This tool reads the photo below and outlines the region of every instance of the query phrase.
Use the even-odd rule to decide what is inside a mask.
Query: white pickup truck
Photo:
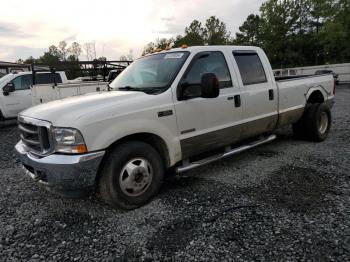
[[[0,103],[0,122],[8,119],[17,118],[18,113],[32,106],[73,96],[77,96],[88,93],[99,91],[106,91],[108,88],[108,82],[95,81],[83,82],[73,82],[67,79],[65,72],[61,71],[58,71],[54,73],[48,72],[35,72],[35,85],[33,85],[33,76],[32,72],[27,72],[11,73],[0,78]]]
[[[260,48],[235,46],[201,46],[179,48],[148,55],[137,59],[111,83],[112,91],[96,93],[51,102],[31,108],[21,113],[18,118],[21,139],[15,147],[29,176],[50,188],[68,194],[82,190],[96,189],[103,200],[114,206],[126,209],[136,208],[148,202],[160,190],[166,169],[175,170],[180,173],[273,140],[275,137],[274,132],[279,126],[292,124],[296,135],[316,141],[323,141],[328,135],[331,125],[331,108],[334,96],[334,81],[331,75],[288,77],[276,80],[266,55]]]
[[[33,83],[33,76],[32,72],[19,72],[17,73],[11,73],[4,76],[0,79],[0,122],[6,119],[16,118],[18,113],[32,106],[31,87]],[[58,72],[54,73],[48,72],[37,72],[36,75],[36,83],[41,84],[47,84],[60,83],[67,83],[67,78],[65,72]]]

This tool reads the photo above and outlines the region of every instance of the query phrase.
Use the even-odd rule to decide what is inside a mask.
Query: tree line
[[[85,43],[81,46],[78,42],[74,42],[69,45],[64,41],[60,41],[58,45],[51,45],[45,53],[41,57],[35,58],[32,56],[24,60],[21,59],[17,60],[18,63],[31,64],[50,66],[54,67],[57,70],[61,70],[65,71],[69,79],[75,78],[81,76],[88,76],[93,77],[97,75],[102,73],[103,69],[104,62],[107,61],[107,58],[103,56],[97,57],[96,46],[95,42],[91,42]],[[83,66],[79,64],[79,58],[83,52],[86,57],[86,60],[92,63],[83,70]],[[128,61],[133,60],[132,53],[131,49],[127,55],[122,55],[120,58],[121,61]],[[61,63],[66,62],[68,63]]]
[[[147,44],[143,51],[143,55],[153,52],[158,49],[164,49],[172,47],[179,47],[185,44],[190,46],[197,45],[239,45],[258,46],[264,49],[274,68],[284,68],[288,67],[350,62],[350,1],[346,0],[269,0],[261,5],[259,14],[250,14],[239,28],[239,32],[232,36],[225,23],[215,16],[211,16],[203,23],[195,19],[184,29],[184,34],[171,38],[161,38]]]
[[[252,45],[262,47],[269,58],[273,68],[284,68],[288,67],[350,62],[350,0],[268,0],[261,5],[259,14],[250,14],[239,28],[238,32],[233,35],[228,31],[225,23],[215,16],[211,16],[203,23],[195,19],[185,29],[183,34],[170,38],[161,38],[147,44],[144,48],[143,55],[153,52],[158,49],[166,49],[172,47],[179,47],[185,44],[190,46],[199,45]],[[89,62],[107,61],[106,57],[97,57],[95,42],[85,43],[81,46],[77,41],[68,45],[65,41],[61,41],[57,46],[51,45],[43,55],[38,58],[29,57],[25,60],[19,59],[18,62],[30,64],[35,63],[50,65],[57,64],[62,61],[72,62],[70,66],[72,70],[77,69],[77,76],[79,67],[77,63],[83,52]],[[128,55],[121,56],[119,60],[133,60],[132,49]]]

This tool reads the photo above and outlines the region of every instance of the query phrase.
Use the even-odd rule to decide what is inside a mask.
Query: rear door
[[[267,66],[266,57],[255,51],[249,51],[245,50],[239,51],[236,50],[231,53],[241,77],[241,92],[243,112],[242,121],[242,138],[248,138],[273,130],[277,123],[278,115],[277,110],[278,104],[277,87],[273,81],[270,73],[271,69]]]
[[[15,91],[8,94],[10,95],[6,96],[3,96],[4,110],[4,114],[6,118],[9,118],[16,117],[18,113],[22,111],[27,108],[31,107],[32,104],[31,95],[30,85],[32,84],[32,76],[31,74],[27,74],[25,75],[21,75],[17,77],[11,81],[14,85],[15,87]]]
[[[196,53],[181,79],[179,85],[186,83],[186,100],[176,101],[175,105],[182,155],[184,159],[194,155],[220,147],[222,147],[236,141],[240,138],[241,131],[240,126],[235,123],[241,120],[242,109],[238,103],[235,107],[234,97],[240,93],[238,85],[232,81],[234,73],[232,67],[227,64],[227,54],[217,51]],[[220,93],[218,97],[214,98],[202,98],[200,88],[201,76],[205,73],[215,73],[219,79]]]

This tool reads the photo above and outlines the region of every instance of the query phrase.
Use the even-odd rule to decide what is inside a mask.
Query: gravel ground
[[[350,255],[350,132],[350,86],[342,86],[337,89],[336,103],[333,109],[333,126],[329,139],[322,143],[314,143],[293,139],[290,127],[278,131],[278,139],[267,145],[189,172],[166,184],[160,194],[148,205],[133,211],[125,212],[113,209],[101,203],[94,197],[78,200],[64,199],[46,190],[25,176],[14,153],[13,147],[18,139],[18,133],[15,126],[0,127],[0,260],[6,261],[29,260],[57,260],[158,261],[203,261],[224,260],[245,261],[249,260],[308,261],[350,261]]]

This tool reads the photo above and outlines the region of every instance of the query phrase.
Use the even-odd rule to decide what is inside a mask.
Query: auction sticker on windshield
[[[183,58],[181,57],[185,54],[183,53],[169,53],[170,54],[166,54],[164,57],[164,59],[176,59]]]

